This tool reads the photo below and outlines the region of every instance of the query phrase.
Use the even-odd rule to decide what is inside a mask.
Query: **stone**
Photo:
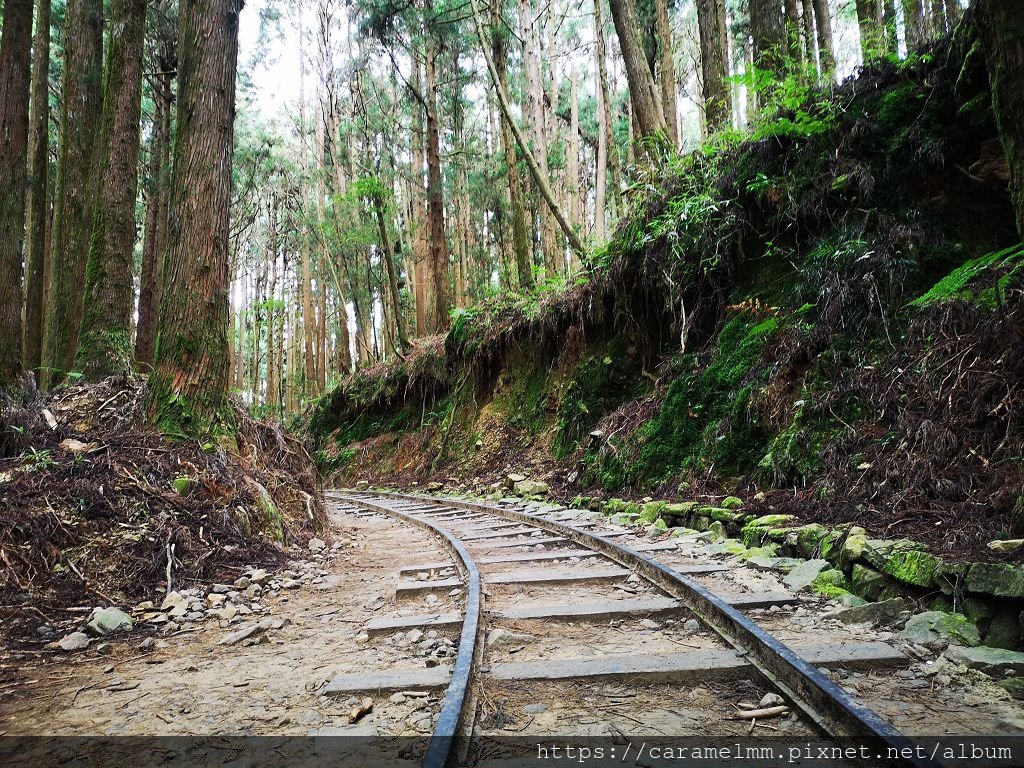
[[[489,647],[519,644],[532,641],[535,639],[532,635],[514,632],[500,628],[496,628],[488,633],[485,644]]]
[[[966,587],[968,591],[993,595],[1003,597],[1012,597],[1017,598],[1024,597],[1024,568],[1002,563],[973,563],[966,574]]]
[[[420,629],[416,628],[409,631],[405,636],[407,640],[413,643],[419,642],[424,636],[424,633]]]
[[[938,611],[928,611],[911,617],[903,631],[898,634],[897,638],[934,649],[941,649],[948,645],[967,646],[978,646],[982,640],[976,626],[963,614]]]
[[[691,618],[684,622],[683,626],[684,630],[690,632],[694,632],[699,631],[701,627],[699,621],[695,619]]]
[[[898,619],[901,613],[909,609],[907,602],[902,598],[898,597],[892,599],[844,609],[829,614],[830,617],[836,619],[845,624],[866,623],[874,625],[890,623]]]
[[[52,647],[69,652],[84,649],[90,644],[90,639],[85,633],[76,631],[50,645]]]
[[[728,496],[722,500],[719,506],[724,509],[734,511],[742,507],[743,505],[743,501],[737,497],[733,496]]]
[[[154,610],[155,606],[153,601],[143,601],[134,607],[132,611],[139,612],[150,612]]]
[[[246,576],[240,576],[233,584],[234,587],[239,590],[246,590],[252,583],[250,578]]]
[[[58,443],[58,448],[74,454],[78,454],[86,452],[92,449],[96,445],[93,443],[85,443],[72,438],[68,438]]]
[[[886,578],[879,572],[869,567],[859,564],[854,564],[851,571],[851,590],[856,594],[868,600],[877,600],[887,586]]]
[[[759,707],[764,708],[787,705],[785,699],[781,696],[775,693],[769,692],[764,695],[759,702]]]
[[[508,473],[505,477],[506,483],[506,487],[511,488],[515,486],[515,484],[527,480],[527,476],[522,474],[516,473]]]
[[[984,645],[1013,650],[1019,648],[1021,644],[1021,627],[1019,611],[1014,608],[1000,606],[986,628]]]
[[[657,630],[661,628],[661,625],[654,621],[650,619],[644,618],[639,621],[640,626],[646,629],[653,630]]]
[[[248,577],[250,581],[250,585],[257,585],[262,586],[267,584],[272,578],[265,569],[256,569],[251,571]]]
[[[928,587],[934,584],[940,562],[938,558],[922,550],[919,545],[912,542],[900,542],[892,548],[882,570],[886,574],[903,583],[919,587]]]
[[[281,582],[281,588],[290,590],[297,589],[302,586],[302,582],[294,579],[287,579]]]
[[[1003,553],[1015,551],[1024,545],[1024,539],[1012,539],[1010,540],[995,540],[988,543],[987,546],[992,551]]]
[[[659,517],[666,507],[666,503],[662,501],[652,501],[643,504],[641,510],[639,520],[645,523],[654,523]]]
[[[325,550],[327,546],[326,542],[321,539],[317,538],[312,538],[309,542],[307,546],[310,552],[319,552]]]
[[[227,584],[216,583],[212,586],[211,591],[212,593],[220,595],[225,595],[231,591],[232,591],[232,586]]]
[[[524,705],[523,710],[524,714],[531,715],[540,714],[548,710],[544,704],[538,703]]]
[[[784,577],[783,582],[786,586],[795,591],[801,591],[809,588],[822,572],[831,569],[831,565],[825,560],[808,560],[795,567]]]
[[[210,594],[207,598],[207,603],[209,607],[214,608],[220,607],[224,604],[226,600],[226,596],[222,594]]]
[[[244,640],[247,640],[266,631],[266,628],[262,626],[262,622],[250,624],[224,636],[220,641],[221,645],[233,645]]]
[[[216,611],[215,614],[221,621],[229,621],[237,615],[239,611],[234,604],[228,603],[223,607]]]
[[[957,645],[950,645],[946,650],[943,655],[947,660],[955,664],[979,670],[993,677],[1002,677],[1008,674],[1017,675],[1024,673],[1024,653],[1002,649],[983,646],[975,647],[964,647]]]
[[[130,615],[117,608],[97,608],[92,613],[86,628],[94,635],[101,636],[117,631],[132,631],[134,624]]]
[[[155,645],[155,640],[151,637],[147,637],[139,644],[138,649],[146,651],[151,650]]]
[[[517,496],[523,496],[546,495],[549,491],[549,487],[547,483],[541,481],[527,480],[522,480],[514,484],[513,491]]]
[[[396,704],[401,704],[407,702],[407,697],[400,692],[396,692],[389,697],[389,702]]]
[[[370,486],[369,482],[366,480],[358,480],[355,486],[356,490],[362,491],[363,490],[367,490]]]
[[[166,595],[160,606],[160,611],[171,611],[178,607],[187,608],[187,601],[178,591],[173,591]]]
[[[997,684],[1005,690],[1015,699],[1020,700],[1024,700],[1024,678],[1015,677],[1012,677],[1001,680]]]
[[[438,481],[432,481],[425,486],[425,490],[429,492],[435,492],[441,490],[444,486],[444,484]]]

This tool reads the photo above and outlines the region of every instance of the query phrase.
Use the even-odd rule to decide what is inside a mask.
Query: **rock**
[[[1009,693],[1015,699],[1020,700],[1024,700],[1024,678],[1011,677],[1000,681],[997,684]]]
[[[389,702],[396,704],[400,704],[404,703],[408,700],[406,696],[400,692],[396,692],[389,697]]]
[[[172,611],[177,607],[187,608],[187,601],[178,591],[173,591],[166,595],[160,606],[160,611]]]
[[[273,579],[264,569],[256,569],[251,571],[248,577],[250,581],[250,585],[256,585],[263,586]]]
[[[139,644],[138,649],[141,650],[151,650],[155,645],[155,640],[151,637],[147,637]]]
[[[795,567],[784,577],[783,582],[786,586],[795,591],[801,591],[808,588],[823,571],[831,569],[831,565],[825,560],[818,559],[805,561]]]
[[[719,506],[724,509],[734,511],[742,507],[743,505],[743,501],[737,497],[733,496],[729,496],[722,500]]]
[[[413,643],[419,642],[424,636],[424,634],[419,628],[408,631],[405,636],[407,640]]]
[[[433,481],[426,484],[425,489],[429,492],[435,492],[443,489],[444,485],[442,482],[437,481]]]
[[[312,538],[309,542],[307,546],[310,552],[319,552],[328,548],[326,542],[321,539],[317,538]]]
[[[993,595],[1003,597],[1024,597],[1024,568],[1002,563],[973,563],[967,572],[966,581],[966,587],[968,591]]]
[[[487,647],[518,644],[533,641],[535,638],[531,635],[523,633],[517,633],[500,628],[497,628],[488,633],[486,640]]]
[[[232,591],[232,586],[227,584],[216,583],[211,587],[211,592],[215,594],[224,595]]]
[[[250,578],[246,576],[242,576],[234,581],[233,585],[236,589],[240,590],[244,590],[248,588],[252,583]]]
[[[805,561],[797,558],[779,557],[757,555],[749,556],[755,550],[748,550],[744,557],[747,563],[759,569],[774,570],[787,574]]]
[[[769,692],[762,697],[759,703],[759,708],[764,708],[787,705],[784,698],[778,694]]]
[[[92,613],[86,628],[93,634],[99,636],[122,630],[131,631],[134,625],[130,615],[117,608],[97,608]]]
[[[922,550],[918,544],[911,542],[898,542],[891,550],[882,570],[886,574],[903,583],[920,587],[927,587],[933,585],[940,563],[939,559],[932,555]]]
[[[942,655],[950,662],[970,668],[979,670],[993,677],[1004,677],[1007,673],[1018,675],[1024,673],[1024,653],[989,647],[964,647],[957,645],[950,645]]]
[[[988,543],[987,546],[992,551],[1003,553],[1015,551],[1024,545],[1024,539],[1012,539],[1010,540],[995,540]]]
[[[909,606],[903,598],[898,597],[889,600],[848,608],[831,613],[829,616],[836,619],[845,624],[868,623],[873,625],[886,624],[896,620],[902,612],[908,610]]]
[[[858,564],[854,564],[851,573],[851,588],[854,593],[868,600],[877,600],[888,585],[885,577],[874,569]]]
[[[512,489],[518,483],[527,480],[525,475],[517,473],[508,473],[505,477],[505,488]]]
[[[691,618],[686,621],[683,625],[684,630],[690,632],[694,632],[699,631],[701,627],[699,621],[695,619]]]
[[[241,641],[249,639],[266,631],[266,627],[262,627],[262,621],[245,626],[225,636],[220,640],[219,644],[224,645],[233,645]]]
[[[646,629],[653,630],[660,629],[660,624],[650,619],[644,618],[639,621],[640,626]]]
[[[74,454],[79,454],[84,453],[92,449],[96,445],[93,443],[85,443],[72,438],[68,438],[59,443],[57,447]]]
[[[524,705],[523,710],[524,714],[531,715],[540,714],[548,710],[544,704],[538,703]]]
[[[516,483],[513,487],[513,492],[519,496],[523,496],[546,495],[549,491],[549,487],[547,483],[541,481],[523,480]]]
[[[210,594],[207,598],[207,603],[209,607],[214,608],[220,607],[224,604],[226,600],[226,596],[222,594]]]
[[[76,631],[48,646],[69,652],[84,649],[90,644],[90,638],[84,633]]]
[[[221,621],[229,621],[235,617],[238,613],[238,610],[234,604],[228,603],[223,607],[216,611],[215,614]]]
[[[428,594],[425,598],[425,602],[429,605],[433,605],[439,602],[439,598],[433,594]]]
[[[290,590],[298,588],[302,586],[302,582],[294,579],[287,579],[281,582],[281,588]]]
[[[135,612],[144,612],[142,613],[153,611],[155,607],[154,603],[151,601],[144,601],[136,605],[132,610]]]
[[[362,491],[363,490],[367,490],[370,486],[369,482],[365,480],[358,480],[355,486],[356,490]]]
[[[941,649],[948,645],[967,646],[978,646],[981,641],[980,633],[967,617],[958,613],[948,613],[940,611],[928,611],[911,617],[903,631],[898,634],[897,638],[935,649]]]
[[[178,476],[172,482],[172,487],[177,494],[183,496],[187,495],[190,491],[196,487],[197,483],[195,479],[187,476]]]

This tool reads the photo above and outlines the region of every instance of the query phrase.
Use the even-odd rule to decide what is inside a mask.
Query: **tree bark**
[[[598,173],[606,195],[602,199],[603,203],[599,208],[601,215],[598,240],[602,242],[606,239],[606,209],[616,211],[620,184],[618,149],[615,142],[612,124],[612,105],[607,68],[605,25],[603,14],[603,0],[594,0],[595,52],[597,63],[597,97],[599,113],[599,146]],[[604,153],[602,159],[600,142],[603,137],[604,143]],[[595,228],[597,228],[597,207],[595,203]]]
[[[228,342],[228,244],[239,15],[243,0],[182,0],[179,11],[179,92],[170,211],[171,231],[166,263],[166,286],[161,306],[155,368],[149,383],[154,416],[163,430],[186,434],[205,433],[231,417],[227,410]]]
[[[149,181],[150,186],[146,200],[146,212],[136,338],[136,360],[145,367],[152,367],[155,349],[157,317],[162,289],[163,257],[167,244],[169,195],[171,134],[173,110],[172,75],[168,74],[174,63],[166,56],[161,56],[157,63],[162,72],[156,79],[153,132],[150,140]]]
[[[3,28],[0,37],[0,274],[4,275],[0,283],[0,388],[9,385],[19,376],[22,366],[22,249],[22,235],[25,222],[25,192],[30,90],[30,68],[32,33],[32,4],[30,0],[7,0],[4,7]]]
[[[1018,232],[1024,241],[1024,90],[1020,87],[1024,79],[1024,17],[1016,0],[978,0],[975,10],[977,23],[985,52],[986,64],[998,130],[1010,171],[1009,190],[1016,214]]]
[[[808,69],[816,73],[819,72],[818,54],[815,30],[815,20],[814,15],[813,0],[801,0],[801,16]]]
[[[623,63],[625,68],[633,111],[639,132],[638,139],[667,133],[667,127],[659,89],[656,86],[641,43],[634,0],[608,0],[614,24],[619,40]]]
[[[754,64],[758,69],[769,72],[778,77],[783,75],[785,67],[786,33],[781,0],[750,0],[750,25],[753,44]]]
[[[825,83],[834,79],[835,65],[835,58],[833,46],[829,0],[813,0],[817,34],[821,80]]]
[[[499,87],[499,79],[484,35],[483,26],[476,0],[470,0],[478,37],[492,81],[503,113],[525,158],[534,180],[570,245],[579,256],[585,251],[578,236],[566,219],[554,196],[548,180],[542,173],[527,143],[512,116],[507,93]]]
[[[800,62],[803,58],[803,50],[800,38],[800,25],[798,0],[784,0],[784,18],[786,27],[787,49],[787,55],[794,62]]]
[[[36,4],[36,28],[33,45],[33,58],[29,144],[28,149],[29,174],[26,196],[27,217],[24,250],[26,267],[23,340],[23,362],[25,370],[34,371],[40,368],[44,313],[44,284],[49,204],[49,77],[51,4],[50,0],[39,0]]]
[[[434,39],[435,31],[429,29],[427,54],[425,65],[426,135],[427,171],[427,202],[429,229],[428,256],[432,281],[433,305],[427,307],[426,330],[428,334],[444,333],[450,323],[449,310],[451,305],[449,281],[448,247],[444,216],[444,201],[440,149],[440,130],[437,107],[435,56],[437,52],[437,45]]]
[[[884,50],[884,27],[882,21],[882,12],[879,0],[856,0],[856,8],[861,49],[863,62],[866,63],[878,57]]]
[[[568,152],[566,164],[567,182],[566,189],[568,197],[571,222],[575,227],[580,227],[583,221],[583,197],[580,187],[580,136],[578,91],[576,73],[570,73],[570,114]]]
[[[102,71],[103,17],[102,0],[83,0],[68,5],[65,39],[64,74],[56,198],[53,228],[49,293],[47,299],[40,383],[45,387],[59,382],[74,366],[83,306],[85,269],[90,240],[97,177],[95,173],[94,156],[102,105]]]
[[[723,0],[696,0],[696,5],[701,53],[702,94],[707,130],[709,134],[730,126],[732,121],[731,101],[727,83],[729,69],[727,55],[728,50],[725,11]]]
[[[385,214],[384,202],[381,194],[377,193],[373,195],[374,212],[378,228],[378,232],[381,248],[381,258],[385,265],[397,337],[397,352],[401,355],[405,353],[409,346],[394,264],[394,257],[387,229]]]
[[[96,200],[86,275],[86,297],[76,365],[91,380],[128,372],[133,362],[132,332],[134,308],[134,286],[135,206],[138,187],[138,161],[140,134],[142,62],[147,0],[114,0],[112,8],[112,31],[108,57],[98,164],[99,192]]]
[[[523,201],[523,191],[517,163],[515,141],[508,118],[502,110],[500,117],[500,136],[506,169],[511,211],[512,247],[518,280],[519,290],[530,290],[535,286],[532,266],[532,250],[526,224],[526,213]],[[492,9],[491,39],[492,43],[492,57],[494,62],[498,88],[507,92],[507,39],[502,27],[497,4]]]
[[[676,104],[676,81],[671,30],[668,6],[668,0],[655,0],[655,29],[658,52],[658,79],[660,86],[663,111],[667,135],[674,148],[678,148],[680,139]]]
[[[912,53],[922,46],[927,41],[927,36],[923,0],[902,0],[905,35],[908,53]]]

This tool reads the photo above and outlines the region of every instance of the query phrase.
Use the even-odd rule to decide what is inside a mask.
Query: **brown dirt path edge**
[[[220,640],[252,617],[223,626],[208,618],[193,631],[164,638],[148,653],[137,648],[144,635],[137,633],[112,640],[109,656],[96,653],[97,640],[87,650],[70,653],[23,654],[7,650],[0,652],[0,679],[15,680],[0,686],[0,736],[160,736],[209,734],[303,736],[329,733],[347,723],[347,702],[322,696],[322,688],[338,672],[388,668],[401,654],[381,652],[358,637],[369,619],[395,612],[394,589],[401,564],[446,558],[429,534],[387,521],[354,518],[332,511],[332,534],[343,546],[326,554],[317,566],[328,573],[320,584],[307,584],[263,601],[268,617],[288,620],[283,628],[268,631],[261,645],[220,645]],[[314,558],[307,552],[292,552],[293,559],[308,561]],[[372,725],[376,713],[370,713],[359,722]]]

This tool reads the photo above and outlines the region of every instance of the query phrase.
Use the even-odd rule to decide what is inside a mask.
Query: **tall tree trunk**
[[[0,281],[0,387],[10,385],[20,373],[22,366],[22,329],[21,325],[22,291],[22,235],[25,222],[25,192],[31,72],[30,67],[32,35],[32,4],[30,0],[6,0],[0,42],[0,273],[3,277]]]
[[[52,241],[50,285],[46,303],[41,378],[44,387],[59,382],[74,366],[83,305],[85,269],[89,246],[97,177],[95,173],[94,155],[102,106],[102,73],[103,15],[102,0],[83,0],[68,4],[65,39],[64,73],[56,197]]]
[[[819,52],[821,81],[828,82],[834,79],[835,64],[829,0],[813,0]]]
[[[304,355],[303,378],[301,390],[303,395],[311,391],[317,394],[316,358],[314,353],[315,325],[312,303],[312,266],[311,266],[313,239],[308,219],[310,212],[308,184],[303,183],[301,194],[301,226],[300,251],[302,282],[301,289],[303,348]],[[304,1],[297,4],[298,28],[299,84],[300,149],[301,155],[301,169],[304,180],[309,178],[309,159],[310,151],[306,116],[305,81],[306,39],[303,22]]]
[[[149,378],[150,395],[156,421],[164,429],[186,434],[204,433],[227,418],[228,244],[239,15],[243,0],[182,0],[179,12],[179,93],[170,212],[171,229],[166,264],[166,287],[161,305],[154,374]]]
[[[576,73],[572,72],[570,76],[570,113],[568,155],[566,163],[567,183],[566,188],[569,204],[569,213],[573,226],[581,227],[583,220],[583,197],[580,187],[580,141],[579,104]]]
[[[927,40],[926,24],[923,0],[902,0],[905,35],[908,53],[912,53],[921,47]]]
[[[696,0],[701,56],[702,93],[708,134],[730,127],[732,121],[731,102],[727,81],[729,70],[727,54],[728,50],[725,6],[722,0]]]
[[[658,52],[658,77],[661,93],[661,100],[666,127],[667,135],[674,148],[678,148],[680,139],[676,103],[676,79],[668,4],[668,0],[655,0],[655,29]]]
[[[401,303],[391,244],[387,229],[383,197],[378,193],[373,196],[374,212],[378,228],[378,232],[381,248],[381,258],[385,265],[390,297],[397,336],[397,352],[402,355],[408,348],[408,340]]]
[[[108,57],[98,165],[99,191],[95,208],[86,275],[86,298],[76,366],[93,380],[130,371],[133,363],[132,331],[134,308],[134,286],[135,206],[138,187],[138,161],[140,133],[142,62],[147,0],[114,0],[112,8],[112,32]]]
[[[866,63],[878,57],[884,50],[884,27],[882,21],[882,12],[879,0],[856,0],[856,8],[862,60]]]
[[[885,47],[885,52],[891,55],[897,55],[899,47],[896,8],[896,0],[881,0],[882,4],[882,15],[884,31]]]
[[[160,68],[154,95],[155,109],[152,135],[150,140],[149,177],[150,186],[146,200],[145,231],[143,246],[135,353],[137,362],[148,367],[152,366],[155,350],[157,318],[162,290],[163,259],[167,244],[169,196],[171,135],[173,97],[170,71],[173,65],[169,56],[161,56],[157,63]]]
[[[428,245],[428,260],[432,277],[433,306],[427,308],[426,330],[428,334],[441,333],[447,330],[449,323],[449,310],[451,305],[449,279],[448,250],[444,216],[444,204],[440,148],[440,129],[437,108],[437,89],[435,63],[437,45],[434,39],[435,33],[432,29],[428,34],[428,48],[425,66],[426,129],[427,171],[427,203],[430,239]]]
[[[26,194],[27,217],[24,248],[26,269],[23,340],[23,363],[26,370],[35,371],[40,367],[44,311],[43,301],[49,203],[49,77],[51,4],[50,0],[39,0],[36,4],[36,28],[33,46],[30,125],[28,153],[29,176]]]
[[[584,252],[582,242],[567,220],[556,200],[547,177],[542,173],[524,137],[514,121],[507,93],[501,88],[495,65],[485,38],[483,23],[480,17],[477,0],[470,0],[478,37],[502,112],[508,123],[531,172],[533,178],[540,192],[570,245],[578,255]]]
[[[526,213],[523,201],[523,191],[516,156],[515,142],[509,120],[502,111],[500,118],[500,136],[506,169],[511,211],[512,246],[520,291],[534,288],[534,280],[532,268],[532,250],[526,224]],[[507,92],[507,38],[495,3],[492,12],[491,37],[492,45],[492,54],[499,88]]]
[[[599,111],[599,156],[601,151],[600,140],[604,140],[603,164],[599,159],[598,166],[599,177],[604,172],[604,177],[601,181],[605,188],[605,196],[600,207],[601,212],[599,242],[606,240],[606,228],[605,209],[616,210],[620,183],[618,151],[613,134],[612,105],[607,68],[605,29],[603,10],[604,0],[594,0],[595,55],[597,62],[597,96]]]
[[[801,0],[801,18],[803,29],[804,43],[809,70],[816,73],[819,72],[818,55],[815,28],[815,18],[813,4],[813,0]]]
[[[633,111],[639,132],[638,139],[666,133],[667,127],[659,89],[656,86],[641,44],[634,0],[608,0],[620,47],[627,78]]]
[[[998,130],[1010,171],[1010,193],[1016,213],[1018,233],[1024,241],[1024,89],[1020,86],[1024,79],[1024,16],[1016,0],[978,0],[975,11],[984,51]]]
[[[787,47],[786,51],[789,58],[795,63],[801,62],[803,58],[803,50],[800,38],[800,25],[798,0],[784,0],[784,16],[786,28]]]
[[[785,68],[785,53],[787,41],[781,0],[751,0],[749,5],[751,36],[753,43],[754,64],[758,69],[771,73],[777,77],[781,77]]]
[[[539,56],[541,49],[540,38],[534,4],[531,0],[520,0],[520,26],[523,36],[522,52],[527,106],[527,122],[533,153],[539,168],[544,177],[550,179],[547,156],[548,144],[545,129],[545,100]],[[549,211],[541,205],[539,209],[540,242],[547,273],[549,277],[558,273],[558,257],[551,217]]]

